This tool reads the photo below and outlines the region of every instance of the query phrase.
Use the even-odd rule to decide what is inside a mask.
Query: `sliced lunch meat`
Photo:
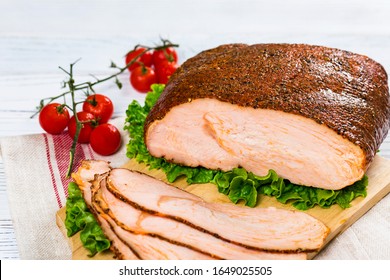
[[[100,194],[100,186],[111,167],[107,161],[84,160],[78,170],[72,176],[82,191],[85,200],[91,211],[95,216],[101,227],[105,235],[111,242],[111,249],[119,259],[133,260],[140,259],[151,259],[155,260],[172,259],[189,259],[193,260],[202,259],[213,259],[212,257],[185,247],[174,244],[146,234],[137,232],[124,230],[121,226],[117,225],[113,219],[104,211],[101,203],[95,203]]]
[[[99,218],[100,221],[105,220],[101,224],[104,232],[108,231],[114,234],[114,236],[111,234],[106,236],[114,241],[115,248],[114,252],[117,252],[120,258],[127,259],[138,259],[161,260],[177,260],[186,259],[193,260],[214,259],[212,257],[186,247],[162,239],[157,236],[130,229],[124,224],[119,224],[108,215],[109,210],[105,202],[100,198],[101,194],[100,186],[104,185],[104,180],[99,181],[99,187],[95,187],[92,191],[92,207]]]
[[[130,204],[123,201],[108,190],[103,180],[100,187],[100,196],[95,196],[95,202],[103,206],[104,212],[108,214],[112,220],[122,228],[132,232],[137,232],[141,234],[157,237],[161,239],[196,251],[212,258],[223,259],[265,259],[269,260],[276,259],[307,259],[307,253],[276,253],[259,250],[252,250],[221,239],[215,236],[176,220],[159,215],[154,215],[136,208]],[[128,240],[135,240],[133,236]],[[143,186],[147,189],[149,186]]]
[[[292,211],[273,208],[249,208],[227,203],[207,203],[200,198],[183,190],[173,187],[142,173],[131,171],[127,169],[112,169],[107,178],[107,189],[118,198],[141,211],[185,224],[194,229],[210,235],[223,241],[253,250],[288,253],[317,251],[322,247],[329,230],[323,223],[307,214],[297,211]],[[142,223],[142,219],[150,216],[142,215],[138,222],[142,228],[147,225]]]
[[[95,212],[98,221],[103,231],[105,236],[110,240],[111,244],[111,248],[110,248],[115,254],[115,255],[118,259],[129,260],[138,260],[139,256],[134,253],[133,250],[116,235],[115,229],[109,222],[109,217],[103,213],[100,213],[96,212],[99,209],[95,209]]]
[[[101,160],[83,160],[78,170],[70,175],[79,187],[83,194],[84,199],[87,205],[91,205],[91,191],[92,183],[96,176],[106,173],[111,170],[109,162]]]
[[[390,102],[387,74],[381,65],[366,56],[331,48],[299,44],[262,44],[254,45],[232,44],[205,51],[187,61],[173,74],[160,98],[147,117],[145,125],[145,143],[151,155],[165,158],[170,161],[188,166],[199,166],[227,171],[240,166],[260,176],[266,175],[271,168],[280,176],[297,184],[335,190],[343,188],[362,178],[389,130]]]
[[[76,182],[82,191],[84,200],[100,225],[104,234],[111,242],[110,250],[114,252],[115,256],[120,259],[135,260],[139,259],[139,256],[126,244],[117,236],[112,226],[106,218],[107,215],[98,208],[93,207],[92,196],[93,191],[98,189],[100,185],[100,181],[107,176],[107,173],[111,168],[108,162],[99,160],[83,160],[76,173],[72,173],[72,177]]]

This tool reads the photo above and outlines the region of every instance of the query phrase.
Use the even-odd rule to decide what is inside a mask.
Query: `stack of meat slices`
[[[72,176],[82,191],[86,202],[100,224],[105,234],[112,242],[111,248],[119,259],[191,259],[306,259],[309,252],[318,251],[323,245],[329,230],[323,223],[303,212],[283,210],[274,208],[253,208],[243,207],[228,203],[209,203],[194,195],[144,174],[126,169],[118,168],[112,169],[107,161],[86,160]]]

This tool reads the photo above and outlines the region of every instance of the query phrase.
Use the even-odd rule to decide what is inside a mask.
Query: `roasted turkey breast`
[[[188,60],[172,75],[161,96],[146,119],[145,128],[145,143],[151,155],[165,158],[170,161],[187,166],[199,166],[226,171],[239,166],[260,176],[266,175],[271,168],[280,176],[296,184],[337,190],[352,184],[362,178],[389,129],[390,107],[387,74],[382,66],[366,56],[331,48],[299,44],[260,44],[256,45],[230,44],[205,51]]]

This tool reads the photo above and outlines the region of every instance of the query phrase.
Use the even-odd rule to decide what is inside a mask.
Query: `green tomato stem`
[[[70,71],[69,75],[70,77],[68,83],[72,100],[72,111],[73,111],[76,123],[76,131],[75,135],[73,139],[72,145],[70,149],[70,156],[68,169],[66,175],[67,178],[69,178],[72,172],[75,154],[77,143],[81,129],[82,129],[83,123],[78,119],[77,112],[77,105],[75,101],[75,91],[73,75],[73,67],[76,62],[72,64],[70,64]]]

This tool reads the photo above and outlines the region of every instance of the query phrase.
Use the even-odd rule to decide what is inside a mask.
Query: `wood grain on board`
[[[390,160],[384,158],[377,155],[367,173],[369,179],[369,183],[367,189],[367,196],[364,198],[358,198],[353,201],[351,207],[346,209],[341,209],[338,205],[334,205],[328,209],[323,209],[319,207],[315,207],[306,211],[305,212],[315,217],[325,223],[330,229],[330,233],[325,242],[324,247],[334,238],[345,230],[350,226],[386,195],[390,192]],[[173,185],[183,189],[200,197],[207,201],[223,203],[231,203],[225,195],[218,193],[216,186],[212,184],[198,184],[188,185],[184,179],[178,179]],[[88,257],[88,251],[82,245],[80,241],[79,234],[69,238],[69,243],[72,249],[73,255],[73,259],[114,259],[114,254],[110,252],[106,252],[98,254],[93,257]],[[139,164],[131,160],[122,167],[143,172],[161,180],[166,181],[165,174],[159,170],[151,170],[145,165]],[[266,207],[271,206],[279,208],[297,210],[291,206],[282,204],[278,202],[273,198],[261,196],[257,207]],[[65,208],[61,208],[57,214],[57,224],[66,237],[66,230],[64,225],[65,215]],[[310,259],[315,257],[316,253],[309,254]],[[244,206],[238,205],[238,207],[246,207]]]

